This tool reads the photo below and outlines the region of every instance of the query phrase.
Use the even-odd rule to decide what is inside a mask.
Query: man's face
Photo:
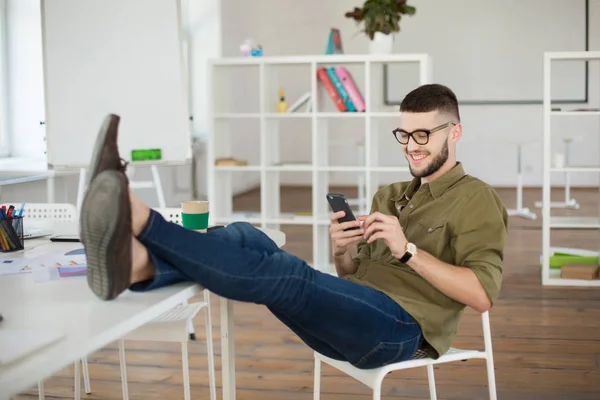
[[[448,134],[452,128],[452,125],[436,131],[428,135],[424,132],[415,132],[416,131],[427,131],[453,121],[451,118],[441,116],[437,111],[425,113],[402,113],[401,120],[400,129],[410,133],[414,131],[413,137],[409,139],[408,144],[402,145],[403,151],[408,162],[410,171],[414,177],[421,178],[430,176],[439,170],[449,158]]]

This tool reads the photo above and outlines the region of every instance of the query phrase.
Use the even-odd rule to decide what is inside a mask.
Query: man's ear
[[[450,138],[453,143],[456,143],[462,136],[462,124],[458,124],[452,127],[452,132],[451,130]]]

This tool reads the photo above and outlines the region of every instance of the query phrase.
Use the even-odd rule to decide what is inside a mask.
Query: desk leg
[[[235,375],[235,343],[233,309],[233,302],[221,297],[220,301],[221,325],[221,349],[223,400],[236,400]]]

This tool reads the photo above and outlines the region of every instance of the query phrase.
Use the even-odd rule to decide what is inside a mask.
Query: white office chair
[[[188,354],[188,349],[187,345],[190,338],[188,331],[193,319],[201,309],[205,309],[205,321],[209,378],[210,400],[216,400],[216,390],[211,318],[210,294],[208,290],[203,290],[204,301],[189,304],[185,303],[174,308],[156,318],[151,322],[131,332],[119,341],[119,355],[121,367],[121,372],[123,399],[128,400],[128,391],[124,340],[131,340],[181,342],[184,392],[184,400],[191,399]],[[177,208],[162,208],[156,210],[167,220],[181,225],[181,210]]]
[[[25,203],[25,205],[22,216],[28,220],[40,220],[64,222],[73,222],[77,221],[78,215],[75,205],[66,203]],[[15,202],[13,203],[8,203],[2,204],[7,207],[11,204],[20,209],[22,202]]]
[[[75,205],[64,203],[26,203],[22,215],[25,221],[31,220],[44,221],[73,222],[78,221],[78,214]],[[81,375],[79,369],[80,367],[79,362],[74,363],[75,375],[74,373],[75,380],[74,399],[79,400],[81,397],[81,388],[80,383]],[[91,389],[88,371],[87,358],[85,357],[80,360],[83,367],[84,389],[87,394],[91,393]],[[41,379],[38,383],[38,395],[40,400],[44,400],[45,396],[44,391],[44,383]],[[4,203],[7,208],[11,204],[16,207],[20,208],[22,202]],[[28,222],[24,222],[25,231],[27,230]]]
[[[336,360],[326,357],[316,352],[314,354],[315,359],[314,380],[314,400],[320,400],[320,391],[321,361],[345,373],[366,385],[373,390],[373,400],[381,400],[381,388],[384,377],[390,372],[400,370],[421,367],[427,367],[430,396],[431,400],[437,400],[434,373],[434,365],[439,364],[478,358],[486,360],[489,391],[490,400],[497,400],[491,334],[488,311],[481,314],[482,320],[484,339],[484,351],[470,350],[465,350],[450,348],[448,352],[440,357],[436,360],[429,358],[416,358],[374,369],[360,369],[356,368],[349,363]]]

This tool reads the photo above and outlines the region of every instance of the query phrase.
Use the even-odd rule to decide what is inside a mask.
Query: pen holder
[[[24,240],[23,217],[15,217],[8,219],[0,219],[0,249],[3,253],[24,250]]]

